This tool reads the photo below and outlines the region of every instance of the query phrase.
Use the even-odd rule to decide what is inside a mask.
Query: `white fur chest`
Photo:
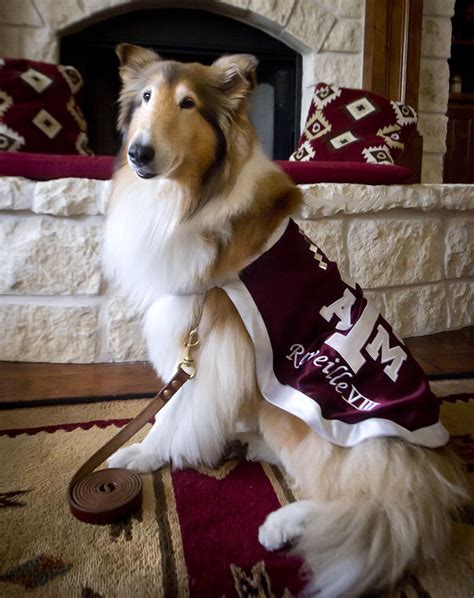
[[[143,181],[133,175],[124,177],[125,181],[119,180],[113,192],[113,204],[106,223],[104,245],[104,267],[107,277],[115,282],[133,303],[145,308],[165,294],[177,294],[193,292],[215,256],[215,249],[205,241],[199,228],[191,223],[179,223],[179,216],[184,199],[178,185],[169,180]]]

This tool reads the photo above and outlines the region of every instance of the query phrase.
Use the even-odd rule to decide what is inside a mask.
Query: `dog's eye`
[[[143,93],[143,97],[142,95],[144,101],[147,102],[149,101],[151,96],[151,92],[147,91]]]
[[[182,109],[190,109],[194,107],[194,102],[190,97],[186,97],[180,102],[179,107]]]

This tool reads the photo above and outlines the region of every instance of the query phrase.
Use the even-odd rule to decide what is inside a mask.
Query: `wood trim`
[[[423,154],[423,138],[419,132],[415,130],[408,143],[403,153],[397,163],[411,169],[413,173],[412,177],[405,181],[405,184],[415,184],[420,183],[421,179],[422,162]]]
[[[161,387],[161,382],[157,377],[150,364],[139,362],[134,363],[72,364],[57,364],[6,362],[0,362],[0,405],[19,402],[44,401],[66,399],[82,399],[86,397],[114,397],[154,395]]]
[[[363,88],[407,104],[418,110],[418,103],[420,71],[423,0],[366,0],[364,43]],[[421,169],[423,142],[421,135],[417,132],[409,143],[400,163],[413,169],[414,177],[408,182],[412,183],[421,181]]]
[[[363,88],[409,104],[414,108],[418,108],[419,77],[420,71],[421,43],[423,0],[366,0],[364,45]]]
[[[448,105],[447,149],[444,164],[444,174],[443,179],[445,183],[451,183],[474,184],[474,173],[472,165],[474,164],[474,105],[469,103],[455,102],[451,100]]]
[[[408,22],[405,32],[405,36],[407,47],[405,62],[406,66],[405,82],[404,87],[405,94],[402,100],[417,110],[418,110],[420,74],[421,52],[422,25],[423,17],[423,0],[411,0],[409,8],[407,12]]]

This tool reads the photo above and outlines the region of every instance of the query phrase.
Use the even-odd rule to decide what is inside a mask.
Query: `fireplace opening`
[[[234,19],[206,11],[193,9],[145,9],[114,16],[63,37],[60,48],[61,64],[70,64],[78,68],[84,78],[82,106],[89,125],[90,144],[95,153],[113,155],[120,149],[120,136],[116,130],[117,102],[120,85],[118,74],[118,61],[114,49],[117,44],[125,42],[152,48],[166,59],[210,64],[222,54],[239,53],[252,53],[259,58],[257,77],[259,85],[250,98],[251,118],[268,156],[274,159],[287,159],[293,150],[299,134],[302,62],[299,53],[264,32]]]

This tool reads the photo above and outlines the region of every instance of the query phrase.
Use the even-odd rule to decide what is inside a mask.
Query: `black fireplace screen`
[[[152,48],[165,58],[189,62],[212,63],[219,55],[231,53],[252,53],[260,59],[257,74],[259,84],[251,99],[251,117],[267,154],[275,159],[287,159],[294,148],[299,132],[301,88],[301,56],[286,45],[258,29],[231,18],[205,11],[190,9],[147,9],[114,16],[63,37],[61,41],[61,63],[74,65],[83,75],[85,83],[83,89],[82,106],[89,125],[90,145],[97,154],[116,154],[120,146],[120,139],[116,130],[117,100],[119,91],[118,64],[114,49],[118,43],[126,42]]]

